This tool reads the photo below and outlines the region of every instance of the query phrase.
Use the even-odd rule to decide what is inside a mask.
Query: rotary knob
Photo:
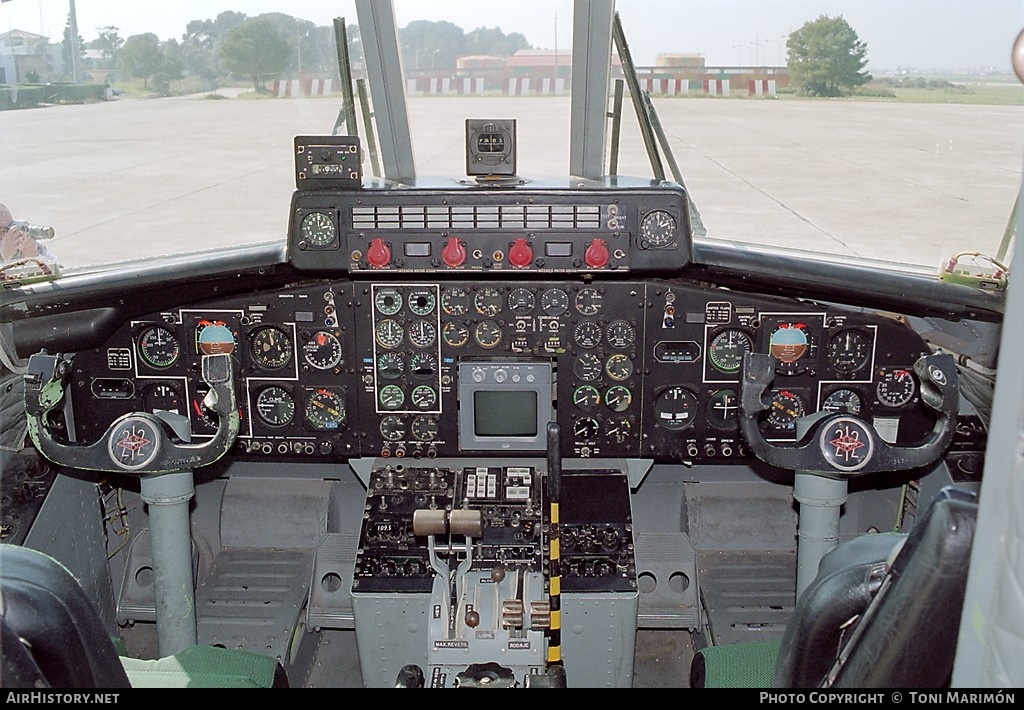
[[[533,259],[533,249],[525,238],[516,238],[508,253],[509,263],[516,268],[524,268],[530,265]]]
[[[373,238],[367,250],[367,260],[373,268],[385,268],[391,261],[391,250],[382,238]]]

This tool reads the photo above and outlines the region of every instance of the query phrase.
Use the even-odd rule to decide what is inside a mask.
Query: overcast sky
[[[785,36],[819,15],[843,16],[868,46],[868,68],[875,72],[896,67],[941,68],[993,67],[1009,72],[1012,42],[1024,25],[1024,0],[742,0],[618,0],[617,6],[636,65],[653,64],[658,53],[703,53],[708,65],[777,64],[785,54]],[[330,25],[336,16],[355,24],[354,0],[75,0],[80,35],[89,41],[97,36],[96,27],[118,26],[122,37],[151,31],[163,39],[180,38],[191,19],[214,19],[219,12],[232,10],[253,16],[266,12],[281,12],[322,25]],[[523,33],[535,48],[571,48],[573,0],[506,0],[502,2],[471,0],[393,0],[399,27],[417,19],[452,21],[467,31],[483,26]],[[0,4],[0,31],[19,29],[59,38],[66,23],[70,0],[9,0]]]

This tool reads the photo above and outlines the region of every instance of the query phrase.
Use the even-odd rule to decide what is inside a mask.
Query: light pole
[[[776,44],[777,50],[777,66],[782,66],[781,53],[781,44],[777,41],[773,39],[765,39],[766,44],[769,42]]]
[[[69,21],[71,66],[73,83],[77,84],[81,83],[81,71],[79,63],[79,53],[77,16],[75,4],[75,0],[69,0]]]

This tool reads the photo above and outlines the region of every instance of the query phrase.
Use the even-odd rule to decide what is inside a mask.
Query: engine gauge
[[[388,384],[381,388],[378,394],[378,400],[382,408],[386,410],[397,410],[401,408],[405,401],[405,394],[400,386],[393,384]]]
[[[414,388],[411,394],[411,400],[413,405],[420,410],[429,410],[433,408],[437,401],[437,395],[434,389],[428,385],[419,385]]]
[[[536,298],[533,292],[527,288],[520,287],[512,290],[509,294],[507,301],[509,309],[518,315],[527,315],[532,312],[536,304]]]
[[[599,423],[594,417],[582,417],[574,420],[573,431],[573,435],[577,440],[590,441],[594,439],[599,434]]]
[[[261,367],[265,369],[279,369],[285,367],[292,361],[293,343],[291,336],[280,328],[273,326],[266,326],[254,330],[250,336],[249,342],[253,360]]]
[[[395,380],[402,376],[405,369],[405,362],[401,353],[392,351],[379,354],[377,361],[377,370],[378,374],[382,379],[389,380]]]
[[[441,296],[441,308],[447,315],[454,316],[461,316],[468,312],[470,304],[469,297],[465,290],[457,287],[445,289]]]
[[[688,389],[678,384],[667,388],[658,395],[654,405],[654,411],[656,424],[671,431],[681,431],[693,425],[698,407],[698,401],[696,395]]]
[[[343,395],[331,389],[325,388],[318,388],[310,392],[305,412],[305,420],[313,429],[325,431],[337,430],[344,427],[347,415],[345,403]]]
[[[649,213],[642,218],[640,226],[640,237],[647,241],[650,246],[661,247],[669,246],[675,239],[677,228],[677,221],[674,216],[663,210],[656,210]]]
[[[633,364],[628,355],[621,353],[617,353],[609,357],[605,364],[605,372],[612,380],[621,382],[627,380],[633,373]]]
[[[148,326],[140,335],[138,342],[139,352],[143,361],[152,367],[159,368],[165,368],[171,366],[178,360],[181,351],[179,342],[172,331],[168,328],[160,325]]]
[[[408,328],[409,341],[416,347],[421,348],[428,348],[436,342],[437,333],[436,326],[430,322],[425,320],[418,320],[410,324]]]
[[[411,431],[414,438],[419,441],[430,441],[436,439],[439,433],[439,426],[437,421],[434,417],[421,415],[414,418],[412,422]]]
[[[302,352],[305,362],[315,369],[326,370],[336,367],[341,363],[343,353],[341,341],[334,332],[324,331],[316,331],[302,346]]]
[[[612,348],[619,349],[625,349],[631,347],[634,343],[636,335],[633,326],[628,322],[624,320],[615,320],[608,325],[605,333],[607,342]]]
[[[599,289],[589,286],[581,289],[575,296],[574,303],[577,312],[586,317],[592,317],[597,315],[601,310],[603,303],[603,295]]]
[[[403,305],[403,295],[396,289],[390,288],[377,289],[374,295],[374,305],[378,312],[386,316],[392,316],[398,313],[401,309]]]
[[[555,317],[560,316],[567,312],[569,308],[569,298],[567,293],[563,289],[557,288],[549,288],[544,291],[541,296],[541,308],[546,315]]]
[[[428,379],[434,376],[438,370],[438,365],[437,358],[429,352],[417,352],[410,358],[410,372],[412,376],[421,379]]]
[[[330,246],[337,237],[337,230],[333,219],[328,213],[316,211],[307,214],[302,219],[300,225],[300,235],[309,245],[322,248]]]
[[[408,295],[407,301],[410,310],[416,315],[422,317],[428,316],[433,312],[436,305],[436,299],[433,291],[428,288],[418,288],[411,291]]]
[[[500,293],[497,288],[490,287],[486,287],[479,290],[474,297],[474,305],[478,313],[486,317],[495,317],[502,309],[502,298]]]
[[[161,382],[149,386],[144,389],[142,394],[144,411],[149,412],[160,410],[180,414],[185,414],[184,403],[181,393],[175,385]]]
[[[601,401],[601,394],[593,385],[582,385],[574,391],[572,399],[574,404],[581,409],[585,410],[589,410],[593,409],[599,405]]]
[[[280,427],[289,424],[293,421],[295,413],[295,402],[290,392],[277,385],[264,388],[257,395],[255,404],[256,414],[260,421],[272,427]]]
[[[607,440],[614,443],[623,443],[629,438],[632,432],[632,422],[623,417],[612,417],[605,421],[603,433]]]
[[[381,347],[390,349],[398,346],[402,342],[404,335],[404,329],[397,321],[390,319],[386,319],[378,322],[375,327],[375,338],[377,342]]]
[[[821,409],[825,411],[838,413],[859,414],[862,406],[862,400],[860,395],[852,389],[843,388],[835,390],[828,395],[822,403]]]
[[[797,420],[805,415],[806,409],[803,399],[797,394],[788,390],[776,390],[772,394],[767,420],[768,424],[777,431],[795,432]]]
[[[382,436],[385,440],[392,441],[397,441],[403,439],[406,433],[406,424],[401,416],[393,415],[387,415],[381,420],[379,428]]]
[[[596,380],[601,376],[602,370],[601,362],[597,355],[587,352],[580,354],[573,364],[573,371],[578,379],[589,382]]]
[[[708,358],[713,367],[722,372],[733,373],[739,370],[744,354],[752,350],[752,341],[750,336],[744,331],[736,329],[726,329],[713,336],[708,346]]]
[[[624,412],[629,408],[632,402],[632,393],[627,387],[620,385],[616,385],[611,387],[606,391],[604,399],[607,407],[615,412]]]
[[[452,321],[445,323],[442,329],[442,338],[447,345],[453,348],[459,348],[464,346],[468,342],[470,335],[469,329],[465,325]]]
[[[490,320],[484,320],[476,325],[473,333],[475,342],[481,347],[487,349],[492,349],[496,347],[500,344],[502,337],[502,332],[498,324]]]
[[[911,371],[906,368],[884,368],[879,371],[876,393],[879,403],[890,408],[900,408],[913,400],[917,388],[915,379]]]
[[[850,328],[846,328],[836,333],[830,338],[826,348],[826,357],[829,364],[836,372],[842,375],[850,375],[860,370],[868,364],[871,354],[871,342],[868,334],[861,330]]]
[[[574,341],[582,348],[593,348],[600,344],[603,336],[603,332],[601,326],[597,323],[593,321],[581,321],[575,328],[573,332]]]

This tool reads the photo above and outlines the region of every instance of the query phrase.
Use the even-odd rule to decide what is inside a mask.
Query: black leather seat
[[[881,687],[938,688],[948,686],[953,666],[977,513],[976,494],[948,486],[939,493],[909,534],[888,533],[864,536],[842,543],[823,558],[817,576],[800,597],[778,648],[771,688],[856,687]],[[691,666],[691,687],[711,687],[711,682],[734,675],[733,670],[713,667],[744,655],[723,648],[698,651]],[[765,646],[773,654],[776,648]]]
[[[188,649],[172,658],[150,661],[122,660],[96,611],[73,575],[55,559],[33,549],[3,543],[0,548],[0,641],[3,652],[0,656],[0,686],[7,688],[58,688],[62,689],[152,687],[288,687],[287,677],[280,663],[274,659],[240,650],[199,646]]]

